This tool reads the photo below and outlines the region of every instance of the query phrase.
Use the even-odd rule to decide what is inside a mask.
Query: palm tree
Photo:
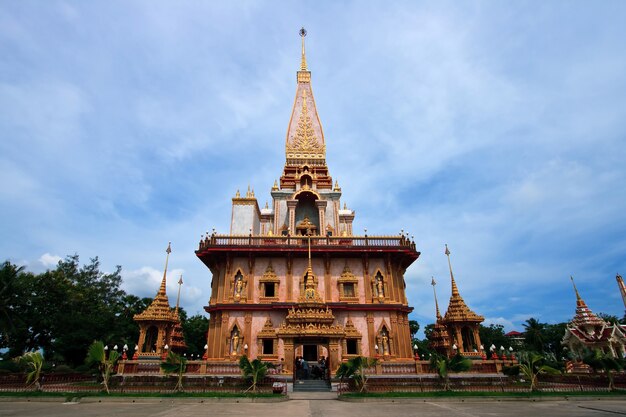
[[[454,371],[454,373],[467,371],[471,368],[472,364],[471,360],[464,358],[459,352],[451,358],[437,354],[432,355],[430,365],[432,369],[436,370],[440,378],[444,380],[444,390],[449,391],[451,390],[449,380],[449,373]]]
[[[266,375],[269,369],[276,367],[271,363],[262,361],[257,358],[251,361],[250,361],[246,355],[244,355],[240,358],[239,365],[242,372],[243,377],[247,379],[251,380],[251,386],[244,391],[246,392],[250,390],[256,392],[258,382],[262,380]]]
[[[519,355],[519,364],[505,369],[502,371],[507,375],[513,375],[522,374],[526,379],[530,381],[530,391],[533,392],[538,390],[538,376],[541,374],[560,374],[560,371],[546,364],[546,359],[543,355],[533,352],[521,352]]]
[[[20,356],[13,359],[19,364],[27,369],[26,385],[30,384],[35,386],[37,391],[41,391],[40,377],[44,361],[43,357],[39,351],[35,352],[27,352]]]
[[[531,318],[526,320],[525,324],[523,324],[525,331],[525,341],[528,347],[532,350],[539,352],[543,352],[544,348],[544,333],[546,325],[545,323],[541,323],[534,318]]]
[[[112,350],[107,358],[106,352],[104,348],[104,344],[100,341],[94,341],[88,350],[86,361],[88,365],[96,364],[101,374],[103,381],[104,390],[109,394],[109,383],[110,377],[114,371],[114,367],[120,355],[116,350]]]
[[[374,367],[378,363],[378,359],[359,356],[350,359],[340,365],[336,373],[336,377],[338,377],[342,380],[349,378],[353,379],[357,388],[359,388],[359,392],[366,390],[367,384],[367,369]]]
[[[598,349],[587,353],[583,358],[583,362],[591,367],[595,373],[599,370],[601,370],[605,372],[609,380],[609,391],[613,391],[615,389],[612,371],[619,371],[623,369],[624,365],[623,361],[610,355],[605,353]]]
[[[183,377],[186,370],[187,364],[187,359],[177,354],[170,350],[167,356],[165,361],[160,364],[160,368],[167,374],[177,373],[177,383],[174,389],[178,392],[183,392]]]

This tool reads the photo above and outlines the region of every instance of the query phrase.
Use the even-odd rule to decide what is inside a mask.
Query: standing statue
[[[383,355],[389,355],[389,347],[388,342],[389,340],[387,335],[386,332],[383,332],[381,339],[382,339],[382,345]]]
[[[236,355],[238,351],[239,344],[240,338],[237,330],[235,330],[232,336],[232,350],[231,354],[234,355]]]
[[[385,298],[384,297],[384,287],[383,280],[381,276],[377,276],[377,280],[376,285],[377,292],[379,299]]]
[[[242,291],[243,287],[243,280],[241,276],[239,276],[236,278],[235,289],[235,297],[240,299]]]

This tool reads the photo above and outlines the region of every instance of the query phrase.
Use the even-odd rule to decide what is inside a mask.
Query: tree
[[[615,325],[619,325],[619,319],[617,316],[604,313],[598,313],[597,315],[604,320],[609,323]]]
[[[621,371],[624,367],[624,361],[605,353],[598,349],[593,350],[584,355],[583,362],[588,365],[596,372],[599,370],[603,371],[607,375],[609,382],[608,388],[610,392],[615,389],[612,371]]]
[[[274,367],[274,365],[268,362],[264,362],[257,358],[251,361],[248,359],[247,355],[243,355],[240,359],[239,364],[239,368],[241,369],[243,377],[251,382],[251,384],[249,388],[244,391],[246,392],[250,390],[256,392],[258,382],[262,380],[266,375],[269,369]]]
[[[10,336],[16,327],[14,323],[18,318],[15,311],[16,304],[19,302],[20,292],[18,289],[20,276],[24,269],[24,266],[19,267],[7,261],[2,264],[0,271],[0,340],[5,340],[7,344],[10,342]]]
[[[471,368],[472,364],[471,360],[465,358],[459,353],[451,358],[438,354],[431,355],[431,362],[430,364],[431,368],[437,371],[439,378],[444,380],[444,390],[449,391],[451,390],[449,380],[449,373],[454,371],[454,373],[467,371]]]
[[[409,320],[409,328],[411,336],[411,339],[414,339],[416,334],[419,330],[420,326],[418,322],[414,320]]]
[[[177,373],[177,383],[174,389],[178,392],[183,392],[183,377],[186,370],[187,364],[187,359],[171,351],[169,351],[165,361],[160,363],[160,367],[166,374],[170,374]]]
[[[378,363],[378,359],[359,356],[349,359],[348,361],[341,364],[336,373],[336,377],[343,379],[352,378],[360,392],[365,391],[367,386],[367,373],[368,369],[374,367]]]
[[[492,324],[488,326],[479,325],[479,333],[480,339],[483,344],[489,355],[491,355],[491,351],[489,350],[489,346],[494,345],[498,347],[503,346],[510,346],[511,341],[505,335],[503,326],[499,324]]]
[[[181,316],[182,326],[188,353],[201,356],[205,353],[204,346],[207,342],[208,320],[205,316],[199,314],[190,317],[183,321]]]
[[[504,369],[503,372],[507,375],[513,375],[522,374],[526,379],[530,381],[530,391],[532,392],[537,390],[538,382],[538,376],[542,374],[559,374],[560,371],[548,365],[545,358],[540,354],[533,352],[521,352],[519,355],[519,364]]]
[[[430,324],[429,324],[424,327],[424,334],[426,339],[430,340],[434,329],[434,324],[432,323]]]
[[[104,389],[108,394],[110,393],[109,388],[109,383],[110,377],[114,371],[115,364],[119,358],[119,352],[112,350],[107,357],[104,345],[101,341],[94,341],[89,348],[86,360],[88,365],[97,365],[102,377]]]
[[[14,359],[19,365],[25,367],[27,371],[26,385],[30,384],[35,385],[37,391],[41,391],[40,378],[41,372],[43,367],[44,361],[43,357],[39,351],[35,352],[28,352]]]
[[[544,332],[546,325],[545,323],[541,323],[534,318],[531,318],[526,320],[525,324],[523,324],[525,331],[525,342],[529,350],[537,352],[544,352]]]

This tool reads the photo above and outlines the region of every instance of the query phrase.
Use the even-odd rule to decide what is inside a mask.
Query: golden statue
[[[234,355],[236,355],[238,351],[239,344],[240,338],[237,330],[235,330],[232,337],[232,350],[231,354]]]

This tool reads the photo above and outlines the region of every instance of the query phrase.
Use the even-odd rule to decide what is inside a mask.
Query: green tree
[[[431,369],[436,370],[438,375],[444,382],[444,391],[450,391],[449,374],[451,372],[455,373],[467,371],[471,368],[472,364],[471,360],[465,358],[460,354],[458,353],[451,358],[438,354],[434,354],[431,358],[431,364],[430,362]]]
[[[342,380],[349,378],[353,379],[357,388],[362,392],[366,390],[368,378],[367,373],[370,368],[374,367],[378,363],[378,359],[359,356],[350,359],[340,365],[335,375]]]
[[[0,340],[3,346],[10,343],[10,335],[15,329],[15,322],[18,318],[15,309],[19,301],[19,297],[24,295],[19,292],[19,284],[20,276],[24,270],[23,266],[19,267],[6,260],[0,268]]]
[[[424,328],[424,334],[426,339],[430,340],[434,329],[434,323],[433,323],[426,325]]]
[[[534,318],[529,318],[531,319],[527,319],[523,326],[525,330],[525,342],[528,349],[529,350],[541,353],[544,351],[544,332],[546,325],[545,323],[541,323]]]
[[[37,391],[41,390],[40,380],[41,372],[43,367],[44,361],[43,357],[39,351],[35,352],[28,352],[14,359],[19,365],[25,368],[27,372],[26,385],[31,384],[35,386]]]
[[[491,355],[491,351],[489,349],[490,346],[494,345],[497,347],[503,346],[505,347],[509,347],[511,342],[505,334],[503,325],[497,324],[491,324],[488,326],[479,325],[479,333],[480,339],[489,355]]]
[[[597,315],[601,318],[607,322],[615,325],[619,325],[620,323],[620,321],[618,317],[617,316],[604,313],[598,313]]]
[[[600,349],[595,349],[587,353],[583,358],[583,362],[591,367],[595,373],[600,370],[606,374],[609,381],[609,385],[608,387],[609,391],[613,391],[615,388],[613,377],[613,371],[621,371],[624,367],[624,361],[614,357],[612,355],[604,353]]]
[[[208,320],[205,316],[199,314],[190,317],[183,321],[182,324],[184,334],[187,345],[187,350],[189,354],[199,355],[200,357],[205,353],[204,346],[207,342]]]
[[[409,328],[411,336],[411,339],[415,339],[415,336],[419,330],[420,326],[418,322],[414,320],[409,320]]]
[[[274,368],[274,365],[268,362],[264,362],[257,358],[251,361],[250,361],[246,355],[242,355],[240,359],[239,364],[239,368],[241,369],[243,377],[251,382],[250,387],[246,391],[253,390],[251,391],[256,392],[258,383],[260,381],[265,377],[267,373],[270,368]]]
[[[165,361],[160,363],[160,368],[167,374],[171,374],[176,373],[177,377],[177,383],[174,389],[178,392],[183,392],[183,380],[184,374],[186,370],[187,364],[187,359],[171,351],[169,351]]]
[[[104,347],[105,345],[100,341],[94,341],[89,348],[86,360],[87,365],[95,365],[97,366],[102,378],[102,383],[105,391],[109,394],[109,381],[111,376],[114,372],[115,365],[119,358],[119,352],[112,350],[107,357],[106,351]]]
[[[559,374],[560,371],[548,365],[544,356],[535,352],[521,352],[519,355],[519,364],[506,368],[502,371],[508,375],[515,375],[522,374],[526,379],[530,381],[530,391],[533,392],[538,390],[538,376],[542,374]]]

